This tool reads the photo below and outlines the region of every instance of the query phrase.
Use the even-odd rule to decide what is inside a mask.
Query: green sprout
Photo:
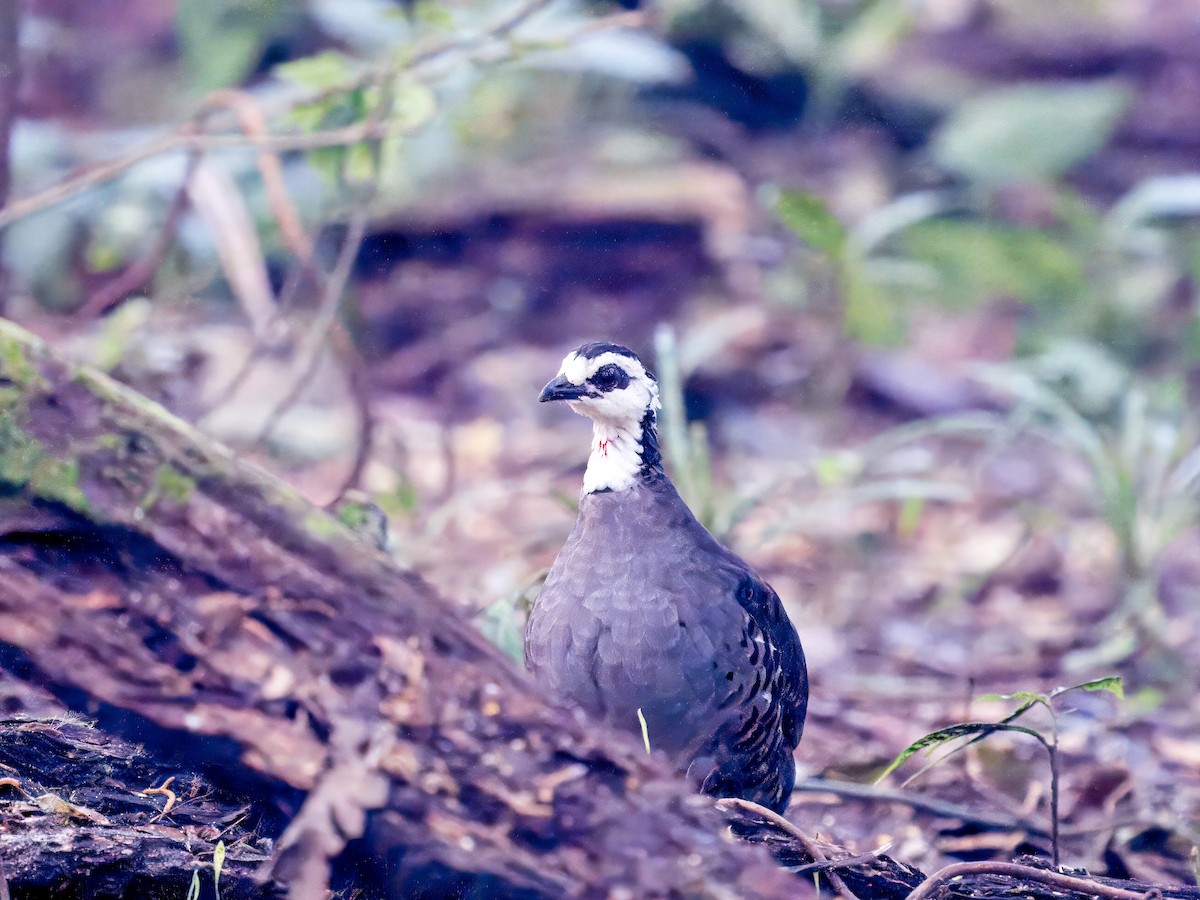
[[[922,768],[904,782],[905,786],[941,762],[998,732],[1010,732],[1024,734],[1033,738],[1046,750],[1050,769],[1050,821],[1053,865],[1059,865],[1059,785],[1057,713],[1053,701],[1064,694],[1079,690],[1090,692],[1107,691],[1124,698],[1123,681],[1119,676],[1110,676],[1067,687],[1058,687],[1046,694],[1026,691],[1005,695],[985,695],[979,700],[1010,700],[1018,703],[1017,708],[998,722],[967,722],[954,724],[925,735],[905,748],[880,774],[877,781],[881,781],[897,769],[907,760],[920,751],[930,752],[941,745],[961,739],[969,738]],[[1049,711],[1051,725],[1048,735],[1035,728],[1013,723],[1038,705]]]

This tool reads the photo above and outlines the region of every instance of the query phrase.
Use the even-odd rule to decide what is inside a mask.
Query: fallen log
[[[421,579],[400,570],[338,518],[316,509],[281,481],[234,459],[228,451],[106,376],[59,361],[44,344],[10,323],[0,323],[0,643],[4,667],[52,689],[70,708],[94,712],[102,727],[165,757],[179,756],[216,783],[241,782],[266,807],[288,808],[303,800],[277,843],[273,873],[294,897],[325,897],[330,867],[350,843],[377,865],[360,867],[355,886],[385,892],[422,866],[476,875],[496,894],[562,896],[618,894],[775,896],[797,888],[761,851],[729,840],[714,809],[630,738],[603,733],[550,703]],[[0,843],[7,872],[17,870]]]

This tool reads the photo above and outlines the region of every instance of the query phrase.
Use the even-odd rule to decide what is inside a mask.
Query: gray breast
[[[760,655],[751,645],[749,616],[735,595],[747,568],[699,525],[667,481],[655,486],[638,485],[629,491],[585,494],[576,526],[554,564],[531,614],[526,641],[526,661],[535,676],[557,693],[617,727],[638,732],[638,709],[646,719],[651,746],[674,754],[696,752],[736,710],[736,700],[746,698],[762,679]]]

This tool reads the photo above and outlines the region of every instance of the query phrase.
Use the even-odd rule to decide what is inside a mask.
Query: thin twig
[[[216,392],[214,396],[197,414],[197,423],[203,427],[207,419],[234,396],[242,387],[266,353],[280,350],[282,341],[274,341],[274,335],[254,335],[252,345],[235,374],[223,388]],[[291,269],[276,301],[277,314],[281,323],[284,315],[291,306],[303,282],[310,276],[323,286],[323,272],[315,263],[307,274],[298,267]]]
[[[90,296],[78,312],[79,316],[88,319],[101,315],[134,293],[143,289],[151,281],[172,245],[179,222],[189,205],[188,188],[203,156],[198,151],[189,154],[184,175],[178,187],[150,250]]]
[[[112,180],[138,164],[161,154],[183,151],[209,152],[231,149],[254,148],[281,153],[347,146],[386,137],[391,127],[388,122],[363,122],[324,131],[273,135],[223,134],[195,134],[185,127],[150,141],[120,158],[96,165],[41,192],[0,207],[0,230],[24,217],[61,202],[84,190]],[[496,25],[479,34],[422,51],[399,65],[390,60],[386,66],[372,68],[360,76],[302,98],[299,103],[312,103],[408,72],[413,72],[453,52],[470,52],[486,41],[505,36],[551,0],[533,0]],[[607,29],[638,26],[645,19],[627,12],[589,21],[577,31],[561,36],[563,43]]]
[[[992,828],[1023,832],[1038,837],[1049,838],[1050,834],[1044,826],[1029,819],[997,816],[984,812],[972,810],[967,807],[905,791],[855,783],[809,778],[797,783],[794,790],[798,793],[826,793],[842,798],[873,802],[895,803],[936,816]]]
[[[795,875],[804,875],[814,873],[822,873],[832,869],[847,869],[878,862],[880,858],[891,846],[891,841],[877,849],[864,853],[835,860],[829,860],[791,867],[787,867],[787,871]]]
[[[1049,757],[1049,763],[1051,772],[1050,789],[1050,808],[1052,859],[1054,865],[1058,866],[1060,862],[1060,787],[1057,726],[1055,726],[1052,742],[1046,746]],[[1052,719],[1054,714],[1051,709]]]
[[[190,201],[209,232],[224,278],[248,321],[254,338],[259,341],[274,340],[284,328],[278,317],[274,293],[260,235],[245,196],[232,176],[222,167],[204,163],[198,169],[189,188]]]
[[[914,890],[906,900],[926,900],[934,896],[939,887],[954,879],[974,875],[993,875],[1033,881],[1059,889],[1073,891],[1086,895],[1101,897],[1111,900],[1145,900],[1145,891],[1131,891],[1107,885],[1088,879],[1015,863],[990,862],[953,863],[936,872]]]
[[[338,327],[337,314],[353,265],[366,233],[369,203],[377,191],[381,164],[380,147],[377,142],[373,147],[373,176],[370,182],[359,190],[349,221],[343,244],[333,269],[323,284],[322,297],[315,316],[303,338],[298,351],[301,362],[298,376],[282,401],[276,405],[267,418],[256,442],[261,442],[270,436],[284,413],[297,401],[316,373],[331,330]],[[380,97],[364,124],[375,125],[387,121],[392,112],[395,98],[391,83],[379,83]],[[373,419],[368,410],[360,418],[360,429],[365,429],[366,438],[369,443]],[[366,463],[364,446],[360,440],[354,468],[359,475]],[[351,359],[356,355],[351,341],[345,340]],[[352,393],[356,389],[352,370],[350,379]],[[354,399],[366,402],[366,397],[356,395]]]
[[[129,169],[147,160],[166,153],[182,151],[209,152],[226,149],[254,148],[267,149],[277,152],[304,151],[351,145],[386,136],[389,126],[385,123],[362,122],[339,128],[305,134],[289,134],[260,136],[240,134],[195,134],[188,131],[176,131],[148,142],[121,158],[97,165],[38,194],[12,202],[0,210],[0,230],[24,217],[65,200],[86,189],[111,181]]]
[[[551,4],[555,0],[528,0],[490,26],[476,33],[467,35],[418,50],[398,65],[392,59],[381,65],[371,66],[357,76],[319,90],[303,98],[302,104],[318,104],[333,97],[381,83],[393,76],[405,72],[415,72],[442,58],[458,52],[470,52],[489,42],[505,37],[538,12]],[[627,14],[617,14],[609,18],[620,18],[621,22],[614,22],[612,28],[628,24]],[[600,24],[608,19],[599,19]]]
[[[273,407],[255,441],[259,443],[267,439],[277,426],[284,413],[295,404],[316,373],[329,331],[334,326],[340,300],[365,233],[368,217],[365,203],[358,203],[352,214],[344,241],[333,270],[328,277],[317,312],[304,335],[297,353],[301,361],[298,375],[283,399]]]
[[[178,223],[189,204],[188,190],[203,158],[202,150],[190,150],[185,173],[151,250],[91,297],[80,312],[85,317],[99,315],[148,283],[155,273],[173,242]],[[257,164],[266,193],[267,201],[277,223],[284,242],[300,263],[300,272],[310,273],[313,263],[313,249],[285,183],[282,164],[278,152],[264,146],[259,148]],[[269,135],[265,117],[258,103],[251,95],[239,90],[220,90],[210,94],[185,128],[194,134],[217,110],[224,109],[232,113],[242,135],[265,140]]]
[[[785,818],[771,810],[756,803],[736,798],[728,798],[717,801],[718,808],[723,810],[733,808],[758,816],[771,824],[797,842],[817,864],[831,864],[823,873],[832,886],[844,897],[850,900],[858,900],[857,896],[849,889],[835,869],[842,866],[842,861],[831,862],[813,840]]]
[[[508,16],[500,20],[489,29],[487,33],[493,39],[503,37],[514,30],[535,14],[550,5],[555,0],[528,0],[530,1],[520,5]]]
[[[359,489],[374,446],[374,438],[376,422],[370,398],[367,368],[344,328],[339,328],[333,337],[337,344],[345,343],[350,345],[341,353],[347,365],[349,386],[358,418],[356,449],[352,465],[333,502],[339,503],[349,491]]]
[[[304,228],[299,214],[286,187],[282,165],[278,152],[264,145],[259,147],[257,165],[266,193],[268,205],[274,216],[284,243],[299,261],[304,271],[310,270],[313,264],[313,245]],[[265,115],[254,97],[242,90],[222,90],[208,96],[209,105],[225,107],[235,114],[240,131],[245,135],[266,139],[270,136]]]

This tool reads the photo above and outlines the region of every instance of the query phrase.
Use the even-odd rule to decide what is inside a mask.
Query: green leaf
[[[194,870],[192,874],[192,878],[185,900],[199,900],[201,891],[201,887],[198,870]]]
[[[858,263],[845,260],[841,267],[841,287],[844,310],[843,328],[847,336],[873,346],[896,346],[902,344],[907,334],[906,322],[900,303],[877,283],[867,277]]]
[[[929,733],[920,738],[901,751],[876,779],[877,784],[897,769],[906,761],[921,750],[931,750],[942,744],[973,734],[979,733],[982,728],[995,729],[994,725],[978,725],[970,723],[964,723]]]
[[[424,25],[441,30],[451,30],[455,24],[454,18],[450,11],[443,6],[439,0],[421,0],[414,5],[412,14],[417,21]]]
[[[1019,699],[1020,703],[1014,711],[1001,720],[1002,724],[1007,724],[1016,720],[1036,705],[1043,705],[1048,709],[1052,709],[1050,705],[1049,698],[1043,695],[1026,692],[1018,692],[1020,696],[1014,695],[1014,699]]]
[[[345,155],[342,161],[342,175],[347,184],[368,184],[377,177],[378,169],[378,149],[373,143],[363,142],[345,148]]]
[[[219,900],[220,896],[219,883],[226,855],[226,848],[223,840],[219,840],[215,848],[213,861],[214,883],[214,891],[216,896]]]
[[[1047,703],[1049,699],[1047,695],[1034,692],[1024,691],[1019,691],[1007,694],[1001,694],[995,693],[982,695],[975,699],[982,701],[1016,700],[1021,703]]]
[[[936,132],[932,145],[933,156],[942,166],[986,187],[1020,181],[1056,179],[1105,144],[1130,99],[1130,91],[1118,81],[1085,83],[1027,84],[1001,88],[978,95],[964,102]]]
[[[1053,691],[1051,696],[1057,696],[1075,690],[1081,690],[1089,692],[1099,692],[1104,691],[1112,693],[1122,700],[1125,696],[1122,676],[1109,676],[1063,688],[1058,688]]]
[[[321,90],[332,88],[349,81],[355,73],[349,58],[343,54],[335,51],[326,51],[306,57],[279,64],[273,70],[276,76],[301,86]]]
[[[1001,723],[960,723],[929,733],[908,746],[890,763],[876,779],[876,783],[880,782],[916,753],[922,750],[930,751],[941,745],[961,738],[974,736],[975,739],[956,749],[963,749],[978,740],[1000,731],[1023,733],[1033,737],[1045,746],[1047,742],[1039,732],[1032,729],[1000,722]]]
[[[900,504],[899,514],[897,518],[897,531],[903,537],[910,537],[914,535],[921,519],[926,503],[924,498],[917,496],[910,496],[903,499]]]
[[[181,47],[183,59],[196,90],[207,91],[240,84],[258,60],[268,37],[281,23],[284,8],[280,0],[179,0],[175,21],[175,28]]]
[[[952,308],[971,308],[999,297],[1011,297],[1029,303],[1041,311],[1066,313],[1084,303],[1094,305],[1095,287],[1088,281],[1087,260],[1063,238],[1047,230],[1018,228],[981,220],[942,218],[923,221],[903,231],[896,239],[900,248],[914,261],[929,266],[937,276],[931,288],[919,291],[914,299],[930,300]]]
[[[846,74],[860,76],[879,71],[891,61],[897,47],[911,32],[917,19],[916,11],[911,4],[902,0],[879,0],[858,7],[843,30],[832,43],[827,53],[830,63]]]
[[[823,200],[814,194],[802,191],[786,191],[781,191],[775,207],[775,213],[779,220],[808,245],[840,261],[844,252],[847,233],[845,227],[828,209]]]
[[[829,487],[848,483],[852,478],[860,473],[863,467],[861,460],[847,452],[834,452],[825,454],[818,458],[813,465],[816,479],[819,486],[824,487]]]
[[[427,85],[406,77],[396,78],[392,85],[393,96],[390,122],[393,127],[402,132],[409,133],[416,130],[427,123],[437,111],[437,101],[433,92]]]
[[[515,663],[524,665],[524,629],[525,617],[519,613],[516,603],[518,598],[514,596],[496,601],[488,605],[478,619],[477,624],[482,634]]]

